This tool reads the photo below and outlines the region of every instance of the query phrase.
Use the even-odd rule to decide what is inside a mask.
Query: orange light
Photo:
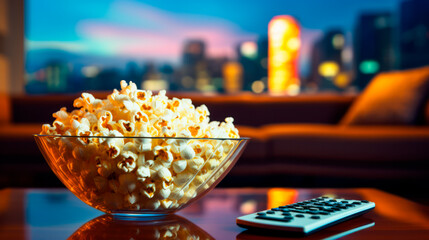
[[[300,37],[300,27],[297,22],[293,17],[283,15],[274,17],[270,22],[268,28],[269,41],[268,60],[268,88],[271,93],[278,94],[289,93],[288,89],[293,88],[295,94],[300,85],[297,68],[300,46],[301,46]]]
[[[243,70],[241,64],[236,62],[228,62],[223,65],[223,66],[224,88],[228,93],[235,93],[240,91],[242,87],[242,74]]]
[[[267,195],[268,199],[268,205],[267,207],[268,209],[284,205],[292,204],[292,203],[296,202],[298,196],[298,192],[296,189],[278,188],[270,188],[268,191]]]
[[[341,88],[345,88],[350,85],[351,80],[349,75],[346,73],[339,73],[334,79],[334,83],[337,87]]]

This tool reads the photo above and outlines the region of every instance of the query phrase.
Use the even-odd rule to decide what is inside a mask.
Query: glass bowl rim
[[[153,137],[133,136],[87,136],[67,135],[53,135],[37,134],[33,134],[34,137],[56,137],[77,138],[82,138],[80,137],[87,138],[117,138],[130,139],[134,139],[138,138],[139,139],[163,139],[184,140],[232,140],[236,141],[245,140],[250,140],[250,138],[249,137],[231,138],[207,138],[187,137]]]

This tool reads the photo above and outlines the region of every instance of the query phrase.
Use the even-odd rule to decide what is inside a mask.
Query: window
[[[299,27],[299,37],[288,42],[286,47],[298,49],[297,64],[285,67],[276,78],[288,77],[295,68],[297,72],[294,84],[285,94],[331,91],[360,91],[377,72],[398,68],[408,68],[429,64],[429,23],[424,11],[418,9],[429,9],[427,0],[392,0],[378,1],[366,0],[345,2],[340,0],[267,1],[253,0],[244,2],[224,0],[210,1],[190,1],[122,0],[90,1],[77,0],[69,1],[27,0],[25,12],[26,17],[25,34],[26,60],[26,93],[79,92],[85,90],[108,90],[119,87],[120,79],[133,81],[143,88],[156,90],[212,92],[225,93],[244,91],[263,93],[268,91],[268,87],[275,74],[270,73],[269,39],[274,38],[268,32],[268,25],[276,16],[289,15],[295,19]],[[290,56],[279,48],[275,51],[277,59],[288,61]]]

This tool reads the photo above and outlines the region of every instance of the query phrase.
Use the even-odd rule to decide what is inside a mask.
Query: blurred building
[[[392,13],[377,13],[363,14],[359,16],[354,33],[354,49],[353,54],[354,58],[354,62],[353,66],[355,74],[355,83],[358,88],[363,89],[374,76],[376,74],[381,71],[385,71],[393,69],[395,67],[395,63],[393,27],[393,18]]]
[[[337,89],[336,82],[335,83],[336,78],[343,70],[342,52],[344,48],[345,42],[345,38],[344,34],[341,30],[337,29],[333,29],[328,31],[319,39],[315,43],[312,49],[311,54],[311,68],[309,78],[303,84],[305,88],[328,89]]]
[[[226,57],[219,57],[215,58],[211,58],[207,59],[207,70],[211,77],[209,89],[210,87],[212,91],[223,92],[223,80],[224,82],[223,75],[223,66],[229,62],[230,60]]]
[[[193,88],[196,84],[198,78],[202,75],[206,76],[206,47],[204,41],[195,39],[196,40],[189,40],[185,43],[182,56],[182,67],[183,73],[182,84],[185,89]]]
[[[136,62],[128,62],[125,67],[125,79],[128,81],[132,81],[135,83],[140,83],[142,79],[142,71]]]
[[[259,80],[258,76],[260,65],[258,61],[258,46],[256,42],[250,41],[239,43],[236,49],[237,53],[237,60],[241,65],[243,70],[243,74],[242,81],[243,81],[242,90],[251,91],[251,86],[254,81]]]
[[[46,69],[46,78],[47,90],[50,92],[65,92],[67,91],[68,83],[68,78],[70,70],[68,65],[64,62],[60,61],[53,61],[49,63],[48,62]]]
[[[408,0],[402,2],[400,8],[399,44],[400,58],[400,67],[403,69],[417,67],[429,64],[429,0]]]
[[[257,48],[258,52],[258,55],[257,60],[259,64],[258,69],[259,69],[258,76],[261,79],[266,79],[268,75],[267,67],[268,65],[268,37],[264,36],[266,37],[260,37],[257,43],[258,44]]]

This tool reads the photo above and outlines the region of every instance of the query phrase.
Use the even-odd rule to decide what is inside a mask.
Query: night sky
[[[203,39],[206,43],[208,56],[222,56],[235,57],[235,47],[240,42],[250,40],[256,41],[258,37],[266,35],[268,23],[273,16],[286,14],[296,17],[303,27],[302,36],[302,55],[305,62],[308,57],[309,49],[316,38],[329,28],[340,28],[347,32],[352,32],[357,16],[362,12],[390,11],[396,13],[401,0],[254,0],[239,1],[223,0],[188,1],[166,0],[147,0],[143,1],[131,0],[75,0],[71,1],[35,0],[26,0],[26,50],[57,49],[73,53],[113,57],[118,56],[136,59],[148,59],[177,63],[180,59],[184,40],[195,38]]]

